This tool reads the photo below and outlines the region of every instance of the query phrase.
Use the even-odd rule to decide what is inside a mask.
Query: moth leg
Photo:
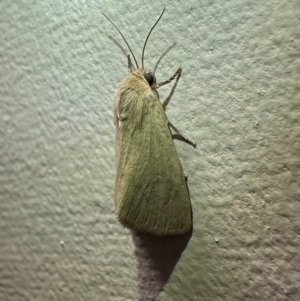
[[[130,73],[133,71],[133,67],[129,53],[127,57],[128,59],[128,69]]]
[[[188,184],[188,176],[185,174],[184,173],[185,182],[188,195],[190,201],[190,194]],[[191,211],[191,221],[192,227],[191,231],[193,231],[193,212],[192,207],[190,207]]]
[[[170,79],[161,83],[157,84],[156,89],[164,85],[169,83],[176,78],[175,82],[169,95],[166,99],[162,104],[164,110],[165,110],[174,92],[181,75],[182,70],[183,69],[179,68],[178,69]],[[177,133],[172,135],[172,138],[180,140],[192,145],[195,149],[196,147],[196,142],[192,140],[186,136],[181,133],[170,121],[168,121],[169,125],[169,126]]]
[[[156,84],[156,85],[154,89],[158,89],[160,87],[169,83],[176,78],[176,80],[169,95],[166,100],[162,103],[163,109],[165,110],[174,92],[178,82],[181,75],[182,70],[183,69],[179,68],[178,69],[171,78],[166,81]]]
[[[155,90],[156,89],[160,87],[169,83],[177,77],[180,77],[182,70],[182,68],[178,68],[178,69],[171,78],[163,82],[156,84]]]
[[[173,134],[172,137],[173,139],[177,139],[185,142],[192,145],[195,149],[196,147],[196,142],[192,140],[186,136],[181,133],[170,121],[168,121],[169,125],[176,133],[177,134]]]
[[[174,74],[172,77],[167,80],[156,85],[155,89],[157,89],[162,86],[168,84],[174,79],[176,78],[175,82],[169,95],[166,99],[162,104],[162,106],[165,112],[167,106],[169,102],[172,97],[178,82],[181,75],[182,68],[178,68],[178,69]]]
[[[189,187],[188,186],[188,176],[184,174],[186,186],[189,198],[190,199]]]
[[[164,82],[164,84],[168,83],[175,78],[176,78],[175,82],[171,90],[169,95],[164,101],[162,104],[164,110],[166,110],[166,108],[169,102],[173,95],[179,80],[181,75],[182,70],[180,67],[176,72],[168,81]]]

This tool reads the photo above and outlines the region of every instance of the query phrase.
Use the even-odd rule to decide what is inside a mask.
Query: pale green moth
[[[145,41],[142,53],[142,67],[140,68],[130,47],[120,30],[105,16],[119,32],[129,49],[134,59],[137,68],[133,70],[129,55],[128,64],[131,73],[118,85],[114,100],[114,122],[116,127],[115,148],[116,167],[115,200],[116,213],[120,222],[126,227],[137,231],[146,232],[156,235],[174,235],[186,233],[192,229],[192,212],[186,180],[173,140],[170,128],[174,130],[181,139],[191,144],[195,147],[195,143],[180,133],[170,122],[165,113],[165,108],[170,97],[162,104],[159,100],[156,89],[176,79],[176,83],[182,73],[180,67],[169,80],[157,84],[153,73],[144,68],[144,52],[150,34],[163,15],[165,8],[151,29]]]

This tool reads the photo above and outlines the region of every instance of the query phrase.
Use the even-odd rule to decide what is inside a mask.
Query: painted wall
[[[1,1],[0,90],[0,300],[99,300],[110,301],[133,300],[229,300],[300,300],[300,94],[299,90],[300,76],[300,2],[296,0],[252,1],[241,0],[219,1],[147,1],[11,1]],[[112,102],[117,83],[127,74],[127,49],[115,30],[101,13],[105,13],[121,28],[139,60],[145,37],[166,4],[166,12],[150,38],[146,53],[146,66],[152,68],[163,52],[176,43],[162,60],[157,73],[158,81],[167,79],[180,65],[184,72],[167,111],[168,118],[186,134],[197,141],[197,150],[181,142],[175,141],[188,180],[194,216],[194,230],[191,237],[160,239],[135,235],[117,223],[113,208],[114,166],[114,133]],[[162,100],[168,95],[169,86],[159,90]]]

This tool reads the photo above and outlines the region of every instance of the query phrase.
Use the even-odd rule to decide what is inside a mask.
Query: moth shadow
[[[119,48],[126,58],[127,58],[127,53],[126,51],[120,43],[113,37],[109,35],[108,38]]]
[[[140,296],[140,300],[156,300],[160,292],[161,292],[168,281],[175,267],[187,245],[192,235],[192,230],[184,235],[166,236],[153,236],[152,234],[131,231],[132,236],[135,249],[135,253],[138,263],[138,284]]]

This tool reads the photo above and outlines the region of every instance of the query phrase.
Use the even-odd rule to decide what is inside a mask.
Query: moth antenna
[[[114,26],[121,36],[126,44],[131,53],[133,57],[137,68],[139,68],[139,66],[135,57],[131,48],[125,38],[123,34],[122,33],[114,23],[103,13],[102,13],[110,23]]]
[[[150,31],[149,32],[144,44],[142,52],[142,68],[144,68],[144,58],[145,48],[150,35],[153,30],[157,24],[160,20],[165,10],[165,8],[164,8],[161,14],[158,19],[152,27]]]

